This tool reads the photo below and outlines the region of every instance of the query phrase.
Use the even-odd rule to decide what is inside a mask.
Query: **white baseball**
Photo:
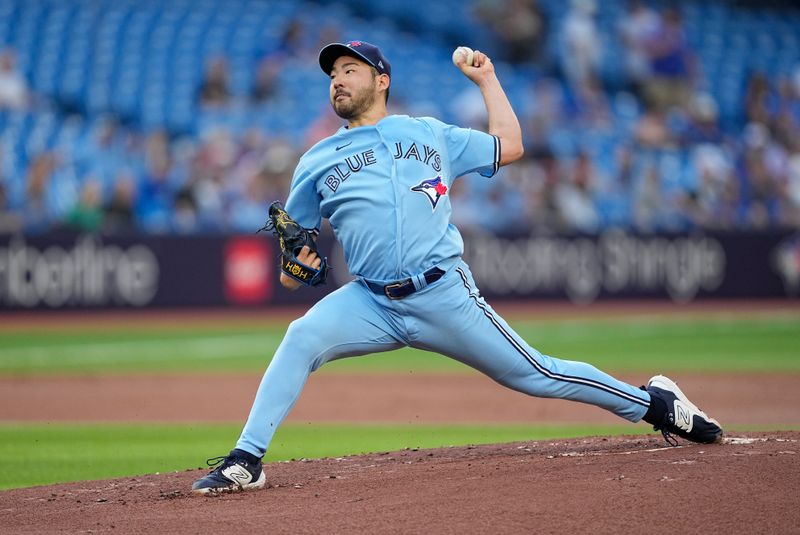
[[[464,46],[460,46],[455,49],[452,56],[452,61],[457,67],[462,60],[465,64],[469,66],[473,66],[474,53],[472,49],[468,47]]]

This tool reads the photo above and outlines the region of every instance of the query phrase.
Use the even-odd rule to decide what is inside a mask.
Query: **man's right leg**
[[[325,297],[300,318],[292,322],[263,377],[246,423],[234,450],[228,456],[216,459],[221,465],[193,484],[193,493],[211,495],[263,487],[265,482],[260,459],[265,453],[275,432],[297,400],[311,372],[326,362],[340,358],[387,351],[407,345],[398,333],[396,319],[379,306],[366,288],[359,283],[352,282]]]
[[[248,418],[236,448],[259,457],[264,455],[274,433],[295,403],[310,373],[326,362],[341,358],[393,350],[406,345],[397,329],[397,325],[387,311],[378,305],[367,289],[359,283],[352,282],[323,298],[302,317],[292,322],[262,379]]]

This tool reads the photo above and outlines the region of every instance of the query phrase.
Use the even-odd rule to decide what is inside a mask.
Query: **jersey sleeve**
[[[286,203],[286,211],[297,223],[307,229],[313,229],[319,231],[321,222],[321,216],[320,207],[321,197],[316,188],[316,182],[300,163],[297,167],[293,177],[289,194]]]
[[[500,167],[500,139],[496,136],[473,129],[459,127],[443,123],[437,120],[428,118],[428,122],[439,131],[447,151],[454,177],[476,172],[485,177],[492,177]]]

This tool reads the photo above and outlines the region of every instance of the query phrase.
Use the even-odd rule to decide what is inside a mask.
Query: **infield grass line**
[[[102,342],[82,341],[69,341],[50,345],[26,346],[0,350],[0,372],[5,368],[22,365],[32,368],[42,368],[50,366],[55,359],[62,366],[83,366],[113,362],[117,364],[159,362],[163,360],[166,354],[173,360],[217,360],[253,352],[265,347],[275,347],[280,341],[279,335],[244,333],[234,335],[205,337],[201,335],[193,335],[188,339],[123,340]]]
[[[206,468],[205,459],[228,453],[241,431],[241,424],[130,424],[40,423],[36,424],[0,424],[0,489],[6,489],[71,481],[101,479],[200,468]],[[634,434],[647,431],[645,426],[617,425],[584,426],[576,425],[445,425],[303,424],[287,423],[279,429],[264,460],[268,462],[329,457],[337,457],[410,448],[425,448],[576,437],[599,434]]]
[[[517,321],[511,325],[535,349],[558,358],[584,361],[612,372],[643,372],[652,370],[655,364],[661,371],[781,372],[800,373],[800,316],[777,315],[773,318],[710,317],[706,319],[620,320]],[[285,326],[266,328],[218,327],[211,329],[201,325],[194,331],[181,325],[170,332],[165,325],[153,331],[136,328],[129,331],[98,328],[94,330],[0,333],[0,374],[108,373],[211,372],[263,372],[284,334]],[[343,359],[325,366],[320,372],[402,372],[415,369],[421,372],[470,373],[469,367],[416,350],[403,349],[359,359]]]

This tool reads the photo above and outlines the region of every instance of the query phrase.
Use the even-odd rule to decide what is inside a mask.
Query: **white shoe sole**
[[[266,483],[266,477],[264,472],[262,469],[260,476],[256,481],[243,485],[232,484],[226,487],[211,487],[199,489],[192,489],[192,493],[197,495],[212,496],[216,496],[221,494],[234,493],[250,490],[257,490],[263,488]]]

